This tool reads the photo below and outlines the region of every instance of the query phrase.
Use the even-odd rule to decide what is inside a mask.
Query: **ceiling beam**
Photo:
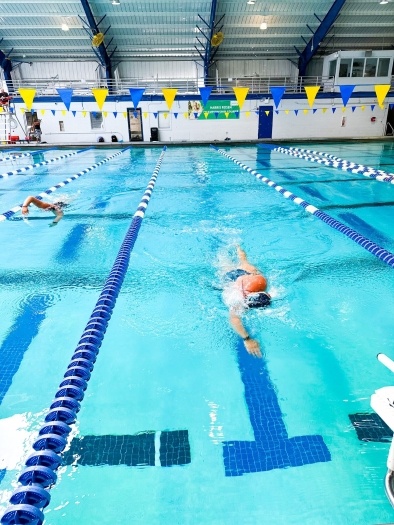
[[[334,2],[319,26],[306,46],[304,50],[300,55],[298,60],[299,76],[306,76],[306,69],[308,64],[319,49],[321,43],[324,39],[335,21],[339,15],[342,8],[346,1],[347,0],[334,0]]]

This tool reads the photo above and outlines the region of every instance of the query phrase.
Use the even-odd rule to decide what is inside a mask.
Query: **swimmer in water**
[[[32,204],[41,209],[48,211],[52,211],[56,216],[54,220],[51,225],[55,225],[62,219],[63,215],[63,208],[67,206],[68,204],[64,202],[59,202],[51,203],[45,202],[33,196],[28,196],[23,203],[21,212],[25,216],[29,214],[29,205]]]
[[[223,294],[225,302],[229,308],[229,317],[230,323],[235,332],[243,339],[245,347],[248,353],[256,357],[262,357],[261,351],[258,341],[252,339],[243,324],[241,317],[246,308],[263,308],[269,306],[271,302],[271,296],[266,292],[267,284],[267,280],[261,272],[253,265],[248,260],[245,251],[237,246],[237,253],[239,261],[235,269],[225,274],[224,279],[225,285]]]

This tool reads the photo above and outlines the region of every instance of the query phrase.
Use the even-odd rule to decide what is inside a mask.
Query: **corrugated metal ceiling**
[[[106,15],[99,28],[104,31],[110,26],[105,37],[106,44],[113,38],[108,48],[109,55],[117,47],[112,59],[115,63],[124,60],[175,59],[200,60],[196,47],[204,54],[203,50],[196,37],[205,40],[195,27],[205,28],[199,16],[209,22],[211,1],[167,0],[146,1],[120,0],[120,5],[113,5],[111,0],[88,0],[97,22]],[[330,8],[334,0],[283,0],[266,2],[257,0],[252,4],[245,0],[217,0],[216,20],[225,15],[222,24],[225,38],[216,55],[216,59],[268,58],[297,60],[296,46],[302,52],[306,42],[311,38],[311,30],[315,30]],[[0,3],[0,28],[1,48],[6,54],[12,49],[11,59],[23,61],[48,60],[83,60],[95,58],[89,37],[84,29],[81,19],[87,20],[80,0],[14,0]],[[376,0],[347,0],[338,18],[321,45],[320,54],[327,54],[338,50],[361,49],[394,49],[394,0],[382,5]],[[267,22],[267,30],[260,30],[261,22]],[[66,23],[70,30],[64,32],[61,28]]]

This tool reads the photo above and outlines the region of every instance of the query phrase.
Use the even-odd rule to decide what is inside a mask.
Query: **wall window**
[[[339,73],[339,77],[350,77],[351,69],[352,59],[346,58],[348,59],[341,59],[340,62]]]
[[[335,77],[336,72],[337,60],[331,60],[329,63],[329,76],[331,77]]]
[[[96,129],[100,129],[102,128],[103,118],[102,113],[100,112],[90,112],[91,129],[93,130]]]
[[[367,77],[374,77],[376,76],[377,66],[377,58],[367,58],[365,62],[365,69],[364,76]]]
[[[388,58],[380,58],[379,60],[377,76],[388,76],[389,74],[389,69],[390,59]]]
[[[363,76],[364,68],[364,59],[353,59],[352,72],[352,77],[361,77]]]
[[[28,112],[25,112],[26,125],[30,128],[33,122],[34,121],[38,119],[37,114],[36,112],[32,112],[26,111]]]

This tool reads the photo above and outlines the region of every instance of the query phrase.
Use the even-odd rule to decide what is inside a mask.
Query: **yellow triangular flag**
[[[108,115],[108,112],[106,111],[103,112],[103,116],[105,119]]]
[[[40,111],[41,115],[45,115],[46,110],[45,109],[41,109]]]
[[[26,105],[28,110],[30,111],[32,107],[33,101],[36,93],[36,89],[32,88],[19,88],[18,90],[22,98],[22,99]]]
[[[361,107],[362,112],[363,111],[365,110],[365,106],[363,104]]]
[[[167,104],[169,110],[170,110],[172,106],[176,96],[178,89],[176,88],[162,88],[162,92],[165,100]]]
[[[245,111],[245,116],[248,117],[250,117],[251,113],[252,112],[248,111],[246,113]]]
[[[164,112],[163,115],[166,120],[168,116],[168,113],[166,112]]]
[[[68,113],[67,112],[66,110],[61,110],[62,115],[64,116]]]
[[[265,111],[266,116],[269,116],[270,111]]]
[[[0,106],[0,113],[3,113],[3,106]]]
[[[209,115],[209,112],[208,111],[204,111],[204,117],[207,119]]]
[[[345,113],[346,111],[346,107],[342,107],[342,112]]]
[[[304,88],[307,96],[308,102],[311,108],[313,106],[316,96],[320,88],[320,86],[305,86]]]
[[[322,108],[322,113],[324,114],[327,110],[327,108]]]
[[[104,88],[92,88],[91,90],[93,95],[100,110],[101,111],[103,107],[105,101],[108,94],[108,89]]]
[[[308,109],[304,109],[303,112],[304,114],[308,114],[309,112],[309,110]]]
[[[24,114],[25,113],[25,109],[24,108],[20,108],[21,113]]]
[[[243,106],[247,96],[249,89],[248,87],[233,87],[233,90],[240,109],[242,109]]]
[[[285,110],[285,113],[286,115],[289,114],[290,110]]]
[[[123,117],[126,118],[127,118],[127,112],[122,112]]]
[[[188,118],[189,114],[186,112],[183,113],[183,114],[185,118]]]
[[[82,111],[82,116],[85,117],[86,117],[87,111]]]
[[[148,117],[148,112],[143,112],[143,117],[146,118]]]
[[[226,119],[229,117],[229,112],[224,112]]]
[[[387,94],[390,89],[390,85],[375,85],[375,91],[377,96],[377,100],[380,107],[382,109],[384,108],[383,103],[385,98]]]

